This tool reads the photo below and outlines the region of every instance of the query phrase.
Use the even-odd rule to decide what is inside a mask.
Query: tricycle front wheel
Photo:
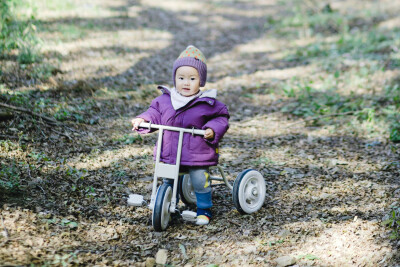
[[[154,229],[159,232],[164,230],[167,228],[170,218],[170,210],[169,210],[171,203],[173,191],[172,192],[172,187],[169,183],[164,183],[159,187],[157,191],[155,203],[152,216],[152,224]]]
[[[251,169],[247,169],[238,175],[234,182],[233,191],[233,200],[234,204],[238,211],[242,214],[250,214],[258,211],[263,205],[265,200],[266,192],[266,188],[265,181],[261,173],[255,170]]]

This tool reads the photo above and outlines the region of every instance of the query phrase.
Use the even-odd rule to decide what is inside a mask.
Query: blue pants
[[[181,172],[189,173],[192,185],[194,189],[196,196],[197,207],[203,209],[208,209],[213,206],[212,201],[212,193],[210,176],[209,171],[209,167],[205,166],[185,166],[181,168]],[[173,180],[169,179],[164,179],[163,181],[173,185]]]
[[[209,168],[205,166],[199,167],[188,167],[190,178],[196,195],[197,207],[203,209],[208,209],[212,207],[212,201],[211,197],[212,193],[210,176],[209,172]]]

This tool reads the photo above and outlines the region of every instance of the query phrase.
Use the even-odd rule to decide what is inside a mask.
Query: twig
[[[46,197],[46,193],[44,189],[43,190],[43,186],[42,188],[41,186],[37,184],[36,186],[38,186],[42,191],[45,197]]]
[[[14,110],[21,112],[22,112],[41,118],[47,122],[52,125],[59,125],[59,122],[51,118],[41,115],[30,110],[15,106],[2,103],[0,103],[0,106]],[[51,130],[52,131],[58,134],[66,137],[70,140],[72,140],[70,136],[57,131],[52,128],[50,128]],[[74,130],[66,126],[63,127],[70,129],[69,130],[75,131]],[[0,137],[2,137],[1,135]]]
[[[229,219],[226,220],[232,224],[237,225],[235,226],[241,227],[241,225],[240,224]]]
[[[0,244],[0,248],[1,247],[5,245],[10,241],[18,241],[23,239],[19,238],[15,238],[13,239],[9,238],[10,236],[8,231],[6,227],[5,228],[4,220],[2,215],[0,215],[1,217],[2,225],[4,230],[3,231],[3,235],[5,236],[6,240]]]
[[[54,129],[53,128],[53,127],[49,125],[43,124],[44,126],[49,128],[52,132],[54,132],[59,135],[67,137],[69,140],[73,140],[72,139],[69,135],[59,132]],[[67,128],[69,127],[64,127]]]
[[[350,115],[354,114],[356,111],[348,111],[350,112],[338,113],[330,114],[326,115],[318,116],[306,119],[290,124],[287,126],[285,127],[289,128],[295,125],[305,122],[315,120],[322,119],[320,118],[332,117],[337,116]]]
[[[3,139],[17,139],[18,141],[19,137],[17,136],[12,136],[0,134],[0,138]]]
[[[2,103],[0,103],[0,106],[3,107],[14,110],[21,112],[23,112],[31,115],[34,116],[41,118],[49,123],[58,125],[58,123],[57,121],[51,118],[47,117],[43,115],[41,115],[30,110],[24,108],[18,107],[15,106]]]
[[[112,256],[114,257],[116,251],[117,245],[114,245],[112,252]]]
[[[4,229],[3,233],[6,239],[8,240],[9,238],[9,234],[7,228],[5,226],[3,217],[1,214],[1,218],[3,229]]]
[[[52,131],[62,136],[64,136],[68,138],[69,140],[73,140],[72,139],[70,136],[63,133],[57,131],[52,128],[51,127],[51,131]]]

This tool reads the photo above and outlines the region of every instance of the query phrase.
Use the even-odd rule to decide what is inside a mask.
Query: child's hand
[[[204,138],[209,139],[213,139],[214,137],[214,132],[211,128],[207,128],[205,131]]]
[[[134,120],[133,118],[131,122],[133,126],[132,132],[133,131],[138,130],[138,128],[139,124],[145,121],[144,119],[140,118],[134,118]]]

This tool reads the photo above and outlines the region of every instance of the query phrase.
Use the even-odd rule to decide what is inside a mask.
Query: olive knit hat
[[[206,60],[203,54],[199,49],[194,46],[190,45],[183,51],[175,61],[173,65],[173,78],[174,86],[176,86],[175,83],[175,79],[176,71],[179,67],[184,66],[190,66],[194,68],[198,71],[200,79],[200,87],[204,87],[206,83],[207,75],[207,69]]]

